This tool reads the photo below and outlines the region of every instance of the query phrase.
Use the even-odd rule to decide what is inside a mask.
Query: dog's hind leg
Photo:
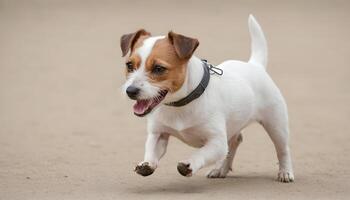
[[[229,151],[225,159],[223,160],[218,161],[215,166],[215,168],[208,172],[207,177],[210,178],[225,178],[227,174],[231,169],[232,171],[232,163],[236,153],[237,149],[239,145],[243,140],[242,134],[240,133],[236,134],[229,140]]]
[[[264,117],[261,123],[269,135],[273,142],[276,150],[279,163],[279,170],[277,180],[281,182],[294,182],[294,177],[292,165],[291,155],[289,147],[289,135],[288,120],[287,109],[284,103],[269,109],[264,115]]]

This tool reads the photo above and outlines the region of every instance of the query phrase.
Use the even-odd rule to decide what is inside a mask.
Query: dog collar
[[[208,64],[207,60],[202,59],[204,72],[203,76],[199,84],[190,94],[183,98],[179,100],[174,102],[166,103],[165,105],[171,106],[178,107],[184,106],[201,96],[204,92],[209,83],[211,73],[212,74],[224,75],[223,74],[223,70],[213,66],[209,63]]]

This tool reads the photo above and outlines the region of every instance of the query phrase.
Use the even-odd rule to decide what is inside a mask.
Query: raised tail
[[[249,29],[251,40],[251,56],[248,62],[253,64],[262,65],[265,69],[267,65],[267,54],[268,56],[267,43],[264,34],[260,26],[256,20],[253,15],[250,15],[248,21]]]

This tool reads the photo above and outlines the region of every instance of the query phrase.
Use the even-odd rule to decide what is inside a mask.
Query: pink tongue
[[[135,113],[138,114],[142,114],[149,108],[150,104],[150,100],[137,100],[136,104],[133,107]]]

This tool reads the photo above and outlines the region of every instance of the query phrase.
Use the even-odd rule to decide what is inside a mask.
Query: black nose
[[[132,99],[136,99],[139,93],[140,89],[136,87],[132,86],[129,86],[126,90],[127,95]]]

